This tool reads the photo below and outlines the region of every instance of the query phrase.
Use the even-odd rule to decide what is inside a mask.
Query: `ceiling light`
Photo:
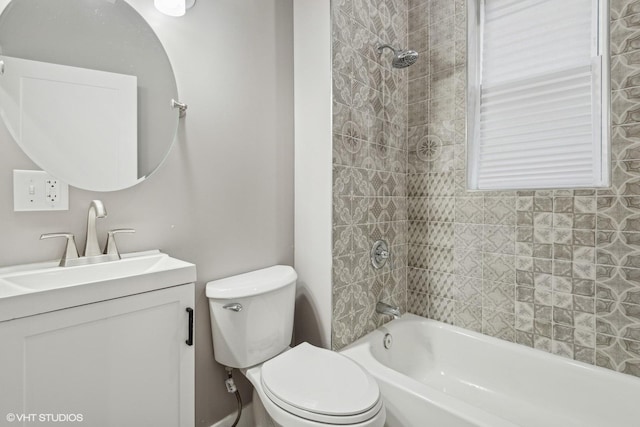
[[[154,4],[156,8],[161,12],[167,15],[172,16],[178,17],[184,15],[187,9],[191,8],[194,4],[196,0],[154,0]]]

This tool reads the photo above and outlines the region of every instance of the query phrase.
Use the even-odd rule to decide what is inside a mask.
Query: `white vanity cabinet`
[[[194,346],[188,342],[193,335],[194,284],[186,284],[0,322],[0,425],[32,425],[18,421],[20,416],[32,417],[37,425],[75,424],[96,427],[136,427],[143,426],[190,427],[194,425]],[[41,422],[60,418],[65,416],[77,418],[75,423]],[[15,414],[16,420],[11,423],[9,414]]]

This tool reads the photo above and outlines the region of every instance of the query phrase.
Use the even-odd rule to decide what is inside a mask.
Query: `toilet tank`
[[[267,268],[210,282],[206,286],[206,292],[209,302],[215,359],[222,365],[237,368],[244,368],[256,365],[265,361],[284,351],[290,344],[292,336],[295,299],[295,289],[297,274],[291,266],[278,265]]]

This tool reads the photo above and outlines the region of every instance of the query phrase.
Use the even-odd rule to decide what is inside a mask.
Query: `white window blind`
[[[604,61],[603,18],[599,0],[477,0],[476,22],[470,24],[470,51],[469,61],[470,67],[470,86],[469,185],[473,189],[509,189],[595,187],[608,185],[608,84],[603,84],[603,78],[608,78]]]

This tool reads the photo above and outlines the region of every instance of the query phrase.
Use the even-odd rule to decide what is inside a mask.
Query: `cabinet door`
[[[189,336],[189,315],[187,308],[194,307],[194,284],[185,285],[67,309],[0,323],[0,425],[23,425],[19,416],[27,416],[40,425],[66,424],[54,421],[68,414],[81,415],[82,423],[73,423],[98,427],[152,426],[157,427],[194,426],[194,347],[185,343]],[[16,414],[17,421],[8,424],[8,413]]]

